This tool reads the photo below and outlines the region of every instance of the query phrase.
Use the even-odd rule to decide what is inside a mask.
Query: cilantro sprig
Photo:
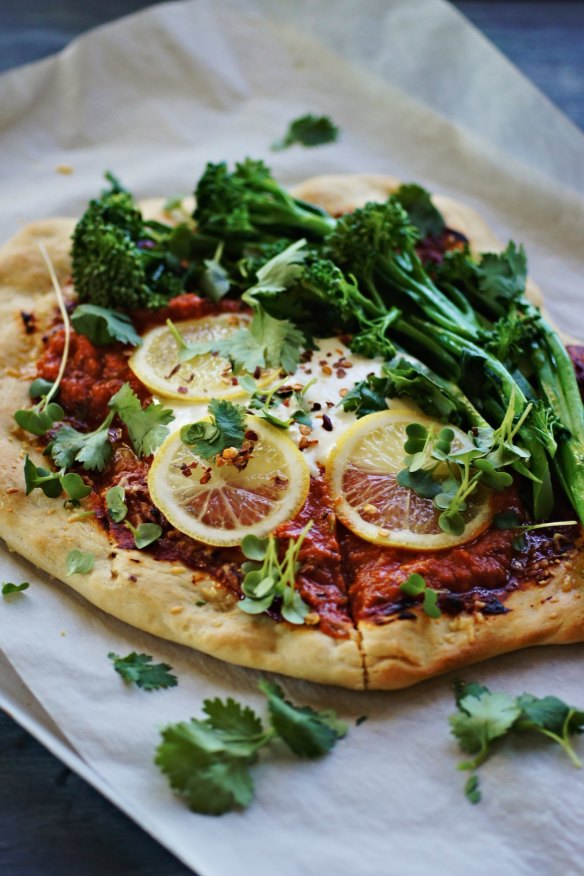
[[[240,609],[249,614],[259,614],[269,609],[277,599],[281,600],[281,613],[284,619],[291,623],[298,625],[303,624],[310,610],[295,587],[296,577],[300,567],[299,556],[302,545],[313,524],[312,520],[305,525],[297,539],[290,539],[282,560],[278,556],[278,540],[272,535],[262,539],[250,534],[243,539],[241,549],[247,560],[241,567],[245,574],[241,587],[245,598],[237,603]]]
[[[305,335],[287,319],[276,319],[270,315],[255,301],[253,316],[248,326],[240,328],[227,337],[188,343],[171,320],[167,320],[167,325],[176,341],[181,362],[187,362],[197,356],[209,353],[216,353],[230,360],[236,373],[246,372],[252,374],[258,369],[271,368],[281,368],[288,373],[293,372],[298,364],[300,355],[300,350],[305,344]]]
[[[251,804],[254,794],[254,784],[250,769],[257,761],[259,752],[278,737],[299,757],[316,758],[330,752],[337,742],[346,735],[347,727],[331,710],[318,712],[308,707],[297,707],[284,698],[284,693],[278,685],[262,680],[258,687],[267,696],[270,724],[267,729],[254,711],[230,698],[205,700],[203,706],[205,717],[167,726],[161,732],[162,740],[156,751],[155,762],[167,777],[171,786],[187,803],[191,810],[204,814],[218,815]]]
[[[157,402],[150,403],[146,408],[142,408],[140,400],[128,383],[124,383],[115,395],[109,400],[109,407],[118,414],[127,429],[134,449],[139,456],[147,456],[152,454],[169,434],[168,424],[175,418],[172,410]]]
[[[245,436],[245,408],[225,400],[212,399],[208,407],[209,419],[183,426],[181,430],[181,439],[183,443],[192,448],[193,452],[204,459],[211,459],[229,448],[241,450]]]
[[[92,304],[85,303],[77,306],[71,316],[71,322],[76,332],[87,337],[97,346],[103,346],[116,341],[133,346],[141,346],[142,340],[136,331],[129,316],[126,314]]]
[[[177,678],[169,671],[173,668],[165,663],[154,664],[152,656],[142,653],[132,652],[126,656],[122,657],[110,651],[108,658],[112,660],[115,671],[129,684],[133,684],[146,691],[150,691],[173,687],[178,684]]]
[[[575,752],[570,739],[571,735],[582,732],[584,728],[584,711],[567,704],[555,696],[547,696],[540,698],[528,693],[523,694],[514,698],[503,692],[492,693],[486,686],[476,683],[465,683],[460,681],[455,684],[457,712],[450,717],[451,731],[457,739],[462,750],[473,757],[460,763],[458,769],[474,771],[491,755],[494,742],[512,732],[517,733],[534,732],[544,736],[562,747],[575,767],[581,767],[582,763]],[[471,803],[478,803],[481,798],[477,777],[472,775],[465,785],[465,794]]]
[[[248,402],[248,409],[252,410],[255,415],[267,421],[278,428],[285,429],[289,428],[292,424],[297,423],[312,427],[313,423],[306,408],[305,397],[308,390],[316,381],[316,377],[309,381],[299,390],[290,390],[286,393],[294,399],[298,406],[286,419],[276,416],[273,409],[281,406],[283,399],[281,392],[288,382],[287,378],[283,380],[269,390],[264,392],[258,388],[256,383],[250,376],[246,375],[239,379],[240,387],[250,394],[250,398]]]

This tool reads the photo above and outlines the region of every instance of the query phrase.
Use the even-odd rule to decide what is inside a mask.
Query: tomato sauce
[[[325,482],[313,477],[307,501],[296,518],[280,526],[276,532],[285,547],[287,538],[295,538],[310,519],[314,521],[301,550],[297,583],[302,597],[312,610],[311,621],[331,637],[346,637],[359,619],[382,624],[392,619],[415,617],[411,610],[416,601],[404,595],[399,586],[414,572],[423,576],[429,586],[440,591],[439,606],[447,613],[479,609],[487,613],[505,612],[504,599],[512,590],[543,580],[564,552],[571,549],[578,527],[527,534],[522,551],[513,546],[515,531],[491,528],[468,544],[438,552],[418,552],[384,548],[365,542],[337,523]],[[112,485],[124,486],[129,520],[135,527],[143,522],[158,522],[164,531],[160,539],[145,550],[160,561],[182,562],[190,568],[208,573],[241,598],[241,563],[245,559],[238,548],[219,548],[202,544],[174,529],[153,504],[148,493],[147,476],[152,458],[138,459],[126,441],[123,429],[113,429],[110,436],[114,444],[113,461],[103,473],[79,471],[94,490],[88,501],[100,525],[108,529],[120,549],[133,549],[133,536],[124,525],[113,522],[106,513],[105,494]],[[108,414],[108,401],[125,381],[129,383],[145,405],[152,397],[127,365],[130,352],[121,343],[98,348],[87,339],[72,332],[70,352],[58,399],[69,421],[82,431],[96,428]],[[166,308],[153,312],[137,311],[132,318],[141,329],[168,319],[178,320],[240,309],[239,302],[222,302],[219,306],[190,293],[172,300]],[[44,337],[45,348],[37,366],[38,377],[56,380],[64,346],[64,330],[58,325]],[[514,489],[499,496],[500,506],[524,516],[523,507]],[[584,385],[584,348],[570,348],[578,374]],[[281,619],[276,604],[270,612],[276,621]]]

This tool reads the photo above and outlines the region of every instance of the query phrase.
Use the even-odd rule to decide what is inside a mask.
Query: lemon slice
[[[244,392],[233,378],[232,366],[228,359],[211,353],[197,356],[186,362],[180,363],[177,344],[167,325],[151,329],[143,337],[143,344],[136,349],[128,363],[136,375],[152,392],[165,397],[187,401],[204,402],[213,398],[230,399],[242,396]],[[179,322],[175,324],[187,343],[214,340],[226,337],[241,328],[249,326],[250,318],[247,314],[220,314]]]
[[[154,503],[163,513],[173,526],[195,539],[211,545],[229,546],[239,544],[246,535],[252,533],[259,537],[267,536],[274,528],[296,515],[305,502],[310,482],[309,468],[300,451],[280,430],[253,416],[247,416],[246,427],[257,436],[251,456],[245,468],[241,470],[231,463],[217,465],[214,460],[201,459],[181,441],[180,431],[172,433],[158,449],[148,476],[149,489]]]
[[[365,416],[344,432],[328,459],[325,476],[332,496],[336,515],[352,531],[367,541],[381,545],[418,550],[441,550],[469,541],[489,527],[493,514],[488,490],[480,489],[470,496],[464,513],[465,531],[459,536],[442,531],[438,525],[439,510],[435,508],[432,500],[419,497],[412,490],[399,486],[396,479],[398,472],[404,468],[406,427],[414,421],[427,427],[443,426],[422,415],[415,415],[403,409],[384,411]],[[469,445],[469,439],[461,430],[451,427],[455,435],[452,445],[453,449]]]

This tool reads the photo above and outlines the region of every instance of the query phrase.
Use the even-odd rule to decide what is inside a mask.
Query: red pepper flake
[[[178,386],[177,389],[178,392],[182,394],[188,394],[188,388],[185,386]]]
[[[35,324],[35,317],[34,313],[29,313],[22,310],[20,314],[24,325],[24,329],[26,334],[30,334],[34,333],[36,327]]]
[[[179,369],[181,363],[180,362],[175,365],[167,375],[165,375],[165,379],[168,380],[172,378],[176,373]]]
[[[329,432],[333,430],[333,424],[330,418],[327,414],[323,414],[322,421],[322,428]]]
[[[260,366],[257,366],[254,371],[253,374],[254,379],[259,379],[261,375],[261,370]]]
[[[315,412],[321,410],[322,406],[320,403],[316,402],[314,402],[311,408],[311,411]]]
[[[188,477],[192,476],[192,471],[189,467],[185,466],[184,469],[181,465],[181,472],[183,476]]]
[[[337,368],[336,373],[337,378],[342,378],[346,376],[346,370],[342,368]]]
[[[203,475],[201,476],[200,481],[201,484],[206,484],[210,481],[211,477],[211,473],[212,469],[210,467],[205,470],[205,471]]]
[[[252,441],[258,441],[258,437],[257,433],[252,430],[247,430],[249,431],[246,431],[244,436],[247,440]]]

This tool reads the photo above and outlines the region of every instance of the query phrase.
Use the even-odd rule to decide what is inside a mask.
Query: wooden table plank
[[[13,876],[181,876],[191,873],[137,826],[65,767],[6,715],[0,712],[0,873]],[[584,129],[584,54],[581,47],[584,30],[584,5],[577,2],[480,2],[464,0],[455,4],[530,78],[579,126]],[[54,4],[43,0],[20,0],[12,3],[0,3],[0,70],[41,58],[63,47],[77,33],[148,5],[141,0],[101,0],[100,4],[66,0]]]

